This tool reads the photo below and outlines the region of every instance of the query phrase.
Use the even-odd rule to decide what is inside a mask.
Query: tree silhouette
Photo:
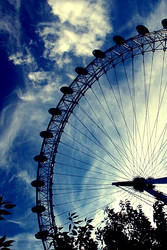
[[[167,215],[164,211],[164,207],[163,203],[157,202],[154,205],[154,221],[156,224],[156,228],[154,233],[155,233],[156,244],[156,248],[154,249],[161,249],[159,250],[167,249]]]
[[[9,201],[3,199],[3,196],[0,196],[0,220],[5,220],[4,216],[9,215],[12,213],[10,212],[8,211],[16,206],[16,205],[12,203]],[[14,240],[6,240],[6,235],[0,238],[0,250],[11,250],[10,246],[12,246],[12,242],[13,244]]]
[[[129,201],[124,202],[126,203],[120,202],[120,211],[116,213],[113,209],[106,208],[107,217],[105,217],[104,222],[105,226],[102,227],[97,230],[97,238],[100,240],[104,250],[112,249],[113,250],[122,250],[126,248],[130,250],[133,249],[137,250],[140,249],[151,249],[153,241],[152,240],[153,232],[153,228],[148,218],[144,214],[141,206],[138,206],[136,210],[132,207]]]
[[[15,241],[13,240],[6,240],[6,236],[4,236],[0,238],[0,249],[3,250],[8,250],[12,249],[8,247],[12,246],[12,243]]]
[[[16,205],[10,202],[11,201],[3,200],[3,196],[0,196],[0,220],[4,220],[4,217],[1,215],[9,215],[12,213],[7,210],[9,210],[15,207]]]
[[[97,246],[98,246],[97,242],[92,238],[91,234],[94,228],[91,224],[92,220],[93,219],[88,219],[82,220],[78,220],[78,214],[77,216],[75,212],[71,214],[69,212],[69,222],[70,220],[69,226],[69,230],[66,232],[63,231],[63,227],[61,227],[57,229],[57,233],[56,235],[52,235],[53,241],[53,245],[55,246],[55,250],[65,250],[63,249],[70,250],[98,250]]]
[[[48,235],[45,237],[52,237],[53,241],[54,249],[59,250],[67,249],[68,250],[98,250],[96,249],[105,250],[122,250],[126,249],[131,250],[163,250],[167,249],[167,215],[165,212],[165,207],[163,203],[159,201],[156,202],[153,207],[153,219],[154,223],[151,223],[147,217],[145,216],[141,206],[138,206],[135,210],[129,201],[120,202],[120,211],[116,212],[112,209],[108,207],[104,210],[106,215],[99,228],[95,228],[92,224],[93,219],[78,220],[78,215],[75,213],[69,214],[69,226],[66,232],[63,231],[63,227],[57,229],[56,235]]]

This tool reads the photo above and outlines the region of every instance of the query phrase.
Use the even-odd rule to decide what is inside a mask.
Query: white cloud
[[[40,130],[45,130],[50,117],[47,111],[51,107],[55,107],[59,100],[62,95],[59,89],[59,80],[58,78],[55,80],[51,73],[47,72],[34,72],[30,75],[34,81],[34,85],[27,86],[27,90],[23,90],[19,89],[15,91],[18,97],[18,100],[12,103],[10,103],[1,111],[1,115],[0,126],[3,131],[0,135],[0,165],[7,167],[13,167],[14,159],[14,155],[13,151],[16,145],[30,145],[34,144],[34,146],[38,145],[40,150],[40,144],[41,140],[39,136]],[[40,85],[42,79],[46,79],[46,85]],[[22,134],[24,135],[18,141],[18,137]],[[41,80],[38,82],[39,77]]]
[[[47,79],[48,77],[48,73],[43,71],[34,71],[36,72],[31,72],[28,74],[28,78],[31,80],[37,82],[35,81],[39,82]]]
[[[59,90],[59,86],[58,82],[53,80],[54,79],[47,80],[48,82],[47,84],[41,87],[41,81],[39,81],[34,78],[34,80],[33,87],[34,85],[36,89],[37,87],[37,91],[31,90],[31,89],[24,93],[25,92],[18,91],[18,95],[21,100],[27,102],[31,103],[32,105],[36,105],[38,106],[41,102],[41,106],[43,104],[49,103],[51,104],[55,101],[55,97],[57,99],[59,98],[61,94]],[[33,75],[33,77],[37,77],[35,76]],[[55,106],[57,104],[56,102]],[[28,107],[28,104],[27,105]]]
[[[3,130],[3,134],[1,134],[0,139],[1,137],[0,144],[0,149],[1,161],[0,161],[2,165],[5,165],[10,162],[10,155],[9,150],[13,145],[13,141],[14,139],[17,135],[21,125],[21,120],[16,116],[19,114],[19,110],[17,110],[17,106],[15,111],[12,110],[12,114],[10,109],[11,107],[11,105],[10,105],[4,109],[1,113],[1,120],[0,125]],[[9,113],[11,115],[7,123],[7,121],[6,121]],[[5,156],[8,151],[8,161],[5,160],[7,160]],[[8,164],[7,165],[8,167]]]
[[[15,240],[15,242],[13,244],[12,249],[15,250],[25,249],[28,250],[37,250],[42,249],[42,242],[39,240],[35,239],[35,238],[34,234],[28,233],[22,233],[18,234],[12,238],[10,236],[10,240]]]
[[[71,64],[72,66],[73,61],[72,63],[72,58],[70,58],[70,56],[66,54],[64,56],[60,55],[56,55],[56,66],[57,64],[59,68],[63,68],[66,64],[67,65]],[[74,77],[73,78],[74,80]]]
[[[77,56],[90,56],[93,49],[101,47],[105,39],[106,34],[112,31],[112,27],[109,23],[108,9],[108,5],[107,1],[98,0],[94,1],[86,1],[82,0],[78,1],[71,1],[73,0],[63,1],[59,0],[57,1],[51,0],[47,0],[52,9],[53,14],[59,17],[59,24],[58,22],[50,24],[41,24],[40,29],[40,34],[44,41],[46,50],[44,55],[46,55],[55,60],[56,60],[55,54],[61,56],[66,52],[73,52]]]
[[[28,185],[30,185],[32,180],[30,176],[26,170],[23,170],[19,172],[17,176],[19,178],[23,181]]]
[[[140,4],[137,6],[135,2],[131,3],[132,4],[131,7],[135,6],[134,7],[133,10],[134,12],[131,18],[129,18],[127,22],[125,24],[121,23],[116,32],[119,34],[123,33],[126,34],[128,30],[130,32],[128,36],[128,38],[125,34],[125,39],[127,39],[136,35],[137,35],[136,28],[136,26],[141,24],[145,26],[149,29],[150,32],[161,29],[162,28],[161,21],[166,18],[167,18],[167,5],[165,0],[159,0],[161,1],[157,1],[156,4],[151,1],[147,1],[147,3],[145,7],[146,9],[146,6],[150,6],[148,10],[144,9],[145,15],[142,15],[143,10],[141,8]],[[139,10],[140,8],[140,12]]]
[[[14,61],[12,62],[16,65],[25,64],[31,64],[33,61],[32,55],[29,54],[25,56],[22,52],[18,52],[15,54],[13,54],[9,56],[9,60]]]
[[[104,7],[102,0],[97,0],[96,2],[76,1],[69,1],[65,4],[61,1],[49,1],[53,13],[59,17],[60,21],[58,25],[48,23],[41,31],[41,35],[44,39],[46,50],[50,57],[57,55],[56,62],[61,68],[65,64],[71,64],[71,57],[67,54],[63,53],[72,51],[77,55],[90,55],[91,50],[95,47],[101,46],[105,37],[106,33],[110,31],[112,27],[108,24],[107,11],[107,7]],[[7,105],[1,113],[1,121],[0,125],[3,130],[3,134],[1,134],[1,140],[0,145],[1,163],[10,166],[10,161],[12,161],[12,156],[11,151],[15,141],[20,132],[25,130],[25,122],[27,121],[26,135],[30,132],[32,135],[34,130],[30,124],[33,120],[42,127],[42,126],[46,112],[46,105],[53,103],[55,106],[61,95],[59,91],[59,87],[62,82],[62,76],[57,77],[54,72],[45,72],[41,70],[37,71],[32,71],[35,60],[29,50],[26,56],[21,52],[12,53],[9,58],[15,65],[24,64],[28,64],[29,70],[28,76],[25,72],[26,86],[26,90],[17,89],[17,95],[21,101]],[[1,27],[8,32],[12,32],[12,36],[16,36],[18,39],[17,45],[20,49],[19,38],[19,24],[16,25],[17,29],[10,29],[11,19],[6,22],[1,22]],[[49,35],[56,35],[57,40],[51,42],[48,38]],[[16,5],[18,13],[19,11],[19,0]],[[68,73],[68,77],[72,78],[72,76]],[[77,4],[77,10],[75,7]]]
[[[33,102],[31,106],[27,102],[25,103],[21,102],[19,103],[15,103],[15,109],[10,105],[8,106],[2,111],[1,116],[1,123],[0,125],[3,130],[3,134],[1,134],[0,139],[0,159],[1,165],[9,166],[13,167],[14,155],[12,152],[13,148],[14,149],[17,137],[22,133],[24,133],[24,136],[22,138],[22,144],[25,144],[24,140],[28,140],[33,141],[33,136],[34,132],[32,133],[31,134],[32,129],[36,130],[36,125],[33,129],[33,123],[35,122],[37,126],[41,127],[40,122],[41,124],[44,120],[43,114],[42,110],[33,110]]]
[[[6,5],[2,5],[1,9],[0,10],[0,14],[1,18],[0,23],[0,29],[2,32],[2,34],[8,33],[7,40],[5,40],[5,45],[8,49],[8,52],[14,54],[17,48],[20,48],[20,32],[21,28],[20,21],[20,11],[21,1],[19,0],[13,0],[15,1],[10,0],[11,9],[6,7]],[[4,10],[5,7],[6,9]],[[9,11],[12,10],[14,11]]]
[[[28,77],[30,80],[33,86],[34,87],[39,89],[39,90],[38,94],[35,90],[35,89],[28,88],[27,92],[24,94],[23,95],[20,91],[19,94],[19,95],[22,99],[24,95],[31,95],[34,91],[34,95],[35,95],[37,99],[39,96],[43,96],[43,102],[45,98],[45,101],[53,95],[53,92],[58,91],[59,91],[59,82],[61,82],[60,77],[55,76],[55,72],[45,71],[36,71],[32,72],[32,70],[28,75]]]
[[[157,8],[152,9],[152,11],[148,17],[144,20],[143,19],[144,24],[148,27],[150,31],[158,30],[158,29],[162,28],[161,23],[162,20],[166,18],[167,18],[167,5],[165,0],[161,0],[157,6]]]

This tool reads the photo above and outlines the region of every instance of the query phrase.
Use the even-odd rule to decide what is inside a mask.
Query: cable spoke
[[[80,119],[76,114],[73,114],[75,117],[83,126],[96,141],[98,146],[102,149],[104,150],[104,151],[110,158],[118,167],[113,167],[116,169],[121,172],[125,175],[127,175],[127,173],[121,169],[119,168],[122,167],[122,164],[118,158],[117,158],[106,149],[105,147],[94,134]],[[116,147],[117,152],[120,150]]]

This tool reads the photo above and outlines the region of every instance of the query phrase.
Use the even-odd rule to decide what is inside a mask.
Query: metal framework
[[[47,160],[43,162],[38,161],[37,180],[43,181],[45,185],[41,187],[36,187],[36,206],[45,206],[45,212],[37,213],[40,232],[45,231],[45,230],[49,232],[48,236],[42,238],[43,246],[45,250],[55,249],[56,243],[52,236],[57,230],[55,217],[54,214],[54,209],[52,188],[55,160],[56,155],[61,136],[68,120],[71,114],[78,103],[86,91],[106,72],[110,70],[118,64],[123,61],[127,60],[140,54],[145,53],[152,51],[153,52],[156,50],[166,50],[167,36],[167,29],[162,29],[157,31],[148,33],[143,36],[142,35],[138,35],[125,41],[125,42],[119,45],[116,45],[104,52],[105,54],[105,58],[96,58],[86,67],[87,73],[86,75],[78,75],[69,87],[73,90],[73,94],[64,94],[58,104],[57,109],[61,111],[61,114],[52,116],[46,130],[52,132],[53,136],[52,138],[44,138],[41,149],[40,154],[46,156]]]

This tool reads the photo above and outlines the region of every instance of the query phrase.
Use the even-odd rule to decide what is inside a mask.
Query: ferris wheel
[[[143,25],[139,25],[135,28],[139,34],[127,40],[120,36],[113,36],[115,45],[106,51],[93,50],[94,60],[84,68],[78,66],[75,70],[78,75],[70,85],[61,87],[62,97],[57,106],[49,109],[50,121],[46,130],[39,133],[43,140],[40,152],[34,159],[38,164],[36,180],[32,181],[32,186],[36,188],[36,205],[31,209],[38,215],[39,231],[35,237],[42,240],[44,249],[54,249],[56,243],[52,238],[58,226],[66,226],[69,212],[75,212],[82,218],[88,217],[96,219],[106,206],[113,206],[121,200],[129,199],[132,204],[144,204],[151,207],[157,199],[167,204],[167,172],[166,168],[167,156],[167,53],[167,19],[163,19],[162,24],[163,28],[157,31],[151,32]]]

